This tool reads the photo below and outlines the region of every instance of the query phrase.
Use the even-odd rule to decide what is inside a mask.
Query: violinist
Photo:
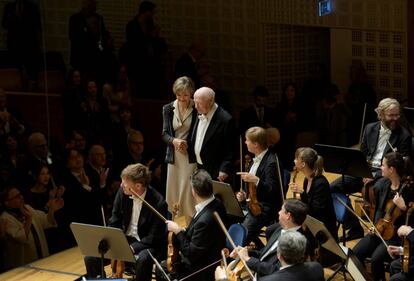
[[[379,121],[367,124],[364,129],[360,150],[365,156],[367,161],[370,166],[373,177],[377,179],[381,176],[381,162],[384,155],[394,150],[399,152],[404,156],[410,156],[411,152],[411,135],[408,130],[400,125],[400,105],[398,101],[392,98],[384,98],[379,102],[378,106],[375,110]],[[346,175],[342,178],[338,179],[331,183],[331,189],[335,192],[349,193],[360,192],[363,185],[372,185],[372,179],[366,178],[358,178]],[[345,227],[348,231],[345,237],[347,241],[362,237],[365,233],[355,216],[348,216],[348,220],[344,223]]]
[[[152,211],[139,199],[132,196],[132,190],[143,198],[158,211],[162,214],[167,214],[167,205],[161,194],[160,194],[149,185],[150,179],[150,174],[148,168],[141,164],[134,164],[126,166],[121,174],[122,184],[117,193],[114,204],[112,215],[109,220],[109,226],[119,228],[123,230],[130,245],[130,247],[137,260],[136,265],[134,265],[136,280],[150,281],[153,267],[153,261],[148,253],[147,248],[153,256],[159,258],[166,249],[165,240],[165,226],[163,221]],[[100,273],[100,258],[86,256],[85,262],[88,278],[96,278]]]
[[[414,255],[413,257],[414,249],[414,229],[410,226],[406,225],[402,225],[397,232],[398,236],[403,237],[408,240],[410,245],[409,254],[410,255],[408,272],[402,272],[401,260],[399,259],[393,261],[390,266],[390,277],[391,275],[390,281],[406,281],[413,280],[414,276]],[[400,256],[400,247],[394,247],[395,251],[391,250],[392,254],[396,256]],[[393,246],[389,246],[389,252],[390,248]]]
[[[277,254],[276,254],[281,266],[279,270],[269,275],[258,278],[258,281],[270,281],[274,280],[297,281],[320,281],[325,280],[322,266],[316,262],[305,262],[304,258],[307,244],[307,240],[305,236],[296,231],[288,231],[281,235],[278,241]],[[226,273],[221,266],[216,269],[216,281],[229,281],[226,277]]]
[[[275,224],[274,230],[267,242],[266,246],[259,250],[249,250],[246,248],[239,247],[238,250],[240,257],[246,261],[248,267],[253,271],[257,273],[258,278],[271,274],[280,269],[280,264],[276,254],[280,237],[284,232],[297,231],[305,235],[307,240],[306,249],[304,260],[313,255],[315,248],[315,241],[313,237],[310,233],[304,232],[301,226],[305,220],[307,215],[307,205],[300,201],[295,199],[286,199],[279,213],[279,223]],[[235,250],[229,255],[234,258],[238,255]]]
[[[374,224],[386,241],[388,245],[399,245],[400,241],[396,231],[403,222],[404,217],[402,214],[406,211],[407,207],[406,202],[410,202],[413,198],[410,185],[410,181],[405,180],[405,171],[409,171],[412,169],[406,169],[406,164],[401,154],[397,152],[392,152],[385,155],[382,161],[381,169],[383,178],[379,179],[374,186],[376,201],[376,206],[374,218]],[[371,256],[371,271],[375,280],[385,280],[384,262],[390,262],[391,258],[387,252],[387,248],[383,243],[377,232],[371,229],[367,235],[359,241],[353,250],[357,258],[364,264],[364,259]],[[389,230],[391,226],[391,238],[386,239],[385,235]],[[391,224],[383,224],[388,221]]]
[[[309,215],[323,222],[334,238],[337,239],[336,218],[335,214],[328,180],[326,178],[323,174],[323,159],[314,149],[307,147],[301,147],[296,150],[294,164],[297,171],[303,173],[305,177],[302,188],[297,183],[291,182],[289,187],[295,192],[300,193],[301,200],[308,205]]]
[[[216,199],[213,194],[212,179],[206,170],[199,169],[194,172],[190,179],[190,184],[192,188],[192,194],[197,204],[195,206],[196,212],[191,221],[187,229],[181,227],[176,223],[172,221],[166,221],[168,229],[175,234],[174,245],[180,251],[181,259],[181,264],[175,268],[177,280],[186,277],[186,280],[209,281],[214,280],[215,261],[220,261],[221,255],[221,251],[225,246],[225,236],[220,227],[214,218],[214,212],[218,213],[222,220],[226,218],[226,213],[225,208],[221,202]],[[157,280],[164,280],[164,276],[157,268]]]
[[[241,177],[243,181],[250,185],[247,190],[238,192],[236,196],[239,202],[244,202],[250,199],[248,212],[242,225],[246,226],[248,233],[247,242],[254,241],[258,247],[263,246],[258,236],[262,227],[270,224],[276,218],[276,213],[280,210],[282,203],[282,197],[281,188],[279,185],[276,159],[273,153],[268,149],[267,142],[267,135],[266,130],[260,127],[251,127],[246,132],[246,145],[249,152],[254,154],[253,163],[249,171],[241,172],[238,173]],[[253,211],[251,205],[254,199],[257,202],[260,213],[258,214]],[[256,198],[251,198],[255,192]]]

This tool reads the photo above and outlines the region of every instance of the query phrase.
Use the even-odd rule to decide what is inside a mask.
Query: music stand
[[[237,217],[244,217],[244,215],[241,207],[239,202],[238,201],[230,184],[212,180],[213,186],[213,194],[221,200],[226,209],[227,214],[230,215]]]
[[[135,264],[136,261],[125,235],[121,229],[116,228],[85,224],[73,222],[70,225],[71,230],[80,249],[82,254],[86,256],[91,256],[101,258],[101,276],[104,277],[104,258],[115,259],[130,262]]]
[[[347,175],[360,178],[372,178],[373,176],[370,168],[367,162],[365,155],[359,150],[351,148],[336,146],[320,144],[315,144],[314,147],[318,154],[322,156],[324,161],[324,167],[325,171],[332,173],[341,174],[342,176]]]
[[[346,270],[352,277],[355,280],[372,280],[371,276],[368,274],[349,248],[339,245],[332,236],[328,229],[325,227],[324,223],[320,221],[309,215],[307,217],[304,223],[318,241],[322,247],[341,258],[342,259],[341,266],[337,269],[334,272],[327,280],[328,281],[333,279],[333,278],[338,272]],[[366,279],[360,279],[361,276]]]
[[[409,129],[410,129],[411,134],[414,135],[414,108],[406,107],[404,107],[403,110],[403,116],[404,116]]]

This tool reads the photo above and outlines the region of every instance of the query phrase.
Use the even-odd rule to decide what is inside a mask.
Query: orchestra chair
[[[240,223],[236,223],[234,224],[233,224],[229,227],[228,232],[233,241],[236,246],[245,246],[247,235],[247,228],[241,224]],[[226,246],[230,252],[233,250],[233,247],[229,240],[226,237]]]
[[[337,232],[342,224],[342,227],[343,246],[346,246],[346,240],[345,227],[343,227],[343,225],[347,217],[348,213],[346,207],[341,204],[341,203],[337,198],[341,199],[343,202],[347,204],[347,206],[351,206],[351,201],[348,196],[342,193],[332,193],[331,196],[332,196],[335,213],[337,221]]]

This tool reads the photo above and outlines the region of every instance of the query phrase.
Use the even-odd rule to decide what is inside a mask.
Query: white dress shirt
[[[127,236],[133,237],[139,241],[140,241],[140,238],[138,234],[138,223],[143,202],[138,198],[134,197],[132,197],[133,202],[133,206],[132,211],[130,222],[127,230],[126,233]],[[141,196],[144,200],[147,191],[146,189],[145,191]]]
[[[196,134],[196,138],[194,146],[194,150],[196,158],[198,164],[203,164],[203,162],[200,155],[205,135],[211,120],[215,112],[218,107],[219,106],[215,103],[212,108],[206,115],[202,114],[198,116],[199,120],[199,121]]]
[[[391,135],[391,130],[387,128],[385,128],[381,123],[381,126],[379,134],[377,146],[375,152],[373,156],[371,165],[374,167],[379,168],[381,167],[381,163],[385,148],[389,139]]]
[[[270,248],[260,259],[260,261],[262,261],[273,251],[277,248],[278,244],[278,239]],[[279,237],[285,233],[285,232],[292,231],[297,231],[302,226],[298,226],[296,227],[290,228],[286,230],[284,229],[282,229]]]

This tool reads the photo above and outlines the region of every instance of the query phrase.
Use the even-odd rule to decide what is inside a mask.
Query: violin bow
[[[360,131],[359,144],[363,143],[362,142],[363,132],[364,127],[365,119],[367,104],[368,103],[364,103],[364,107],[362,119],[361,129]]]
[[[389,145],[393,152],[397,152],[397,148],[393,147],[389,141],[388,139],[387,141],[388,145]]]
[[[365,211],[364,208],[361,208],[361,209],[371,225],[372,225],[373,228],[378,237],[380,238],[382,242],[385,246],[387,249],[388,247],[388,246],[386,242],[381,235],[369,217]],[[392,259],[394,259],[394,258],[387,250],[387,252]]]
[[[280,166],[279,160],[277,155],[275,153],[274,156],[275,154],[276,164],[277,171],[280,187],[281,193],[282,199],[281,197],[282,201],[280,202],[284,202],[285,200],[285,196],[283,187],[281,171]]]
[[[370,226],[366,224],[366,222],[362,219],[360,217],[357,213],[353,210],[340,198],[336,196],[335,195],[335,199],[339,201],[338,202],[342,205],[350,212],[359,219],[359,220],[369,231],[370,227]]]
[[[239,142],[239,149],[240,165],[240,170],[242,173],[243,169],[243,160],[242,143],[242,135],[240,135]],[[244,191],[243,190],[243,181],[241,176],[240,178],[240,192]]]
[[[151,210],[160,218],[164,221],[164,222],[168,220],[160,213],[150,204],[146,201],[137,193],[134,190],[130,189],[128,190],[136,197],[140,200]]]
[[[214,216],[216,220],[222,229],[225,234],[227,238],[230,242],[233,248],[236,252],[239,257],[239,252],[232,238],[228,232],[225,226],[218,213],[215,210],[214,215]],[[240,258],[241,261],[245,267],[252,279],[253,280],[255,280],[254,276],[252,272],[244,259]]]

